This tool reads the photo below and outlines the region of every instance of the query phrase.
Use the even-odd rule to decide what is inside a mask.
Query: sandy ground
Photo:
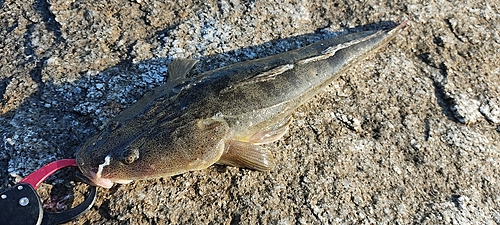
[[[48,0],[22,1],[2,0],[0,4],[0,129],[2,142],[0,154],[0,188],[6,188],[39,167],[56,159],[72,157],[84,141],[100,130],[109,119],[138,99],[147,91],[166,82],[169,61],[175,58],[199,59],[193,74],[241,61],[258,58],[297,48],[336,35],[370,29],[380,29],[394,22],[410,19],[410,28],[377,53],[355,66],[307,104],[296,111],[289,134],[271,145],[278,166],[268,173],[221,166],[168,178],[145,180],[100,190],[96,204],[90,211],[70,224],[397,224],[500,224],[500,24],[500,1],[423,1],[415,0],[385,1],[226,1],[182,1],[173,4],[147,0],[75,1]],[[86,186],[73,182],[73,171],[57,174],[39,189],[47,208],[59,210],[80,202]]]

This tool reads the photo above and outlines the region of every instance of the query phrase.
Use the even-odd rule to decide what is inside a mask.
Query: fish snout
[[[110,179],[104,178],[103,179],[102,174],[103,168],[107,165],[109,165],[109,157],[106,157],[104,163],[97,165],[92,165],[95,164],[91,162],[87,162],[80,157],[77,156],[77,164],[80,170],[81,174],[84,178],[83,179],[92,184],[96,186],[98,186],[106,188],[111,188],[113,184],[113,183]]]
[[[94,186],[98,186],[106,188],[111,188],[113,184],[109,179],[106,179],[97,177],[96,173],[91,171],[84,171],[86,172],[81,172],[76,175],[78,178],[84,182]]]

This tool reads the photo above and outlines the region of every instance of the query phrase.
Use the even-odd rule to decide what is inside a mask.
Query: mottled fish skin
[[[364,57],[374,52],[406,28],[407,21],[392,29],[379,31],[366,31],[332,38],[295,50],[259,59],[242,62],[206,72],[189,79],[185,76],[197,61],[191,60],[176,60],[169,64],[170,79],[166,84],[154,89],[107,124],[106,128],[86,142],[77,154],[77,162],[82,173],[99,186],[110,187],[114,182],[123,183],[130,180],[169,176],[206,168],[215,163],[249,168],[264,171],[271,169],[275,165],[270,150],[260,145],[272,142],[280,138],[287,132],[292,112],[315,95],[323,88],[331,83],[345,70]]]

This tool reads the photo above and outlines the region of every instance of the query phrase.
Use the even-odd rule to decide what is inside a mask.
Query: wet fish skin
[[[191,78],[185,77],[196,61],[192,60],[177,60],[169,64],[170,79],[166,84],[154,89],[137,102],[110,121],[102,131],[87,141],[77,153],[77,162],[82,173],[98,185],[110,188],[113,183],[123,183],[132,180],[175,175],[189,171],[203,169],[215,163],[250,168],[262,171],[270,170],[275,165],[270,150],[260,145],[272,142],[280,138],[287,132],[293,111],[335,80],[346,69],[388,42],[407,27],[407,20],[398,26],[390,30],[360,32],[328,39],[299,49],[263,58],[238,63],[203,73]]]

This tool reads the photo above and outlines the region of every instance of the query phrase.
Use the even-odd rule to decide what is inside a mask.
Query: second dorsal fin
[[[170,63],[168,64],[169,74],[168,81],[174,81],[179,80],[186,79],[186,76],[198,61],[197,60],[187,59],[175,59]]]

